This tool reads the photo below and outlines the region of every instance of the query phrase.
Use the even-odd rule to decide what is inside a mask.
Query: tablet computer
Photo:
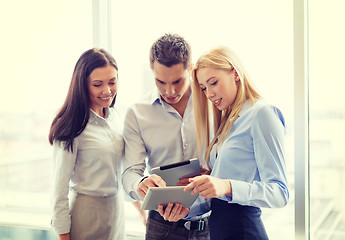
[[[149,188],[142,203],[141,209],[144,210],[157,210],[159,204],[163,204],[164,208],[168,203],[172,202],[175,203],[181,203],[183,207],[188,208],[190,207],[199,195],[197,194],[193,195],[192,196],[191,191],[186,192],[183,190],[185,186],[177,186],[173,187],[153,187]]]
[[[176,186],[180,179],[200,175],[201,172],[199,160],[196,158],[194,158],[189,160],[175,163],[158,167],[154,168],[151,169],[151,174],[156,174],[160,176],[166,183],[167,186]]]

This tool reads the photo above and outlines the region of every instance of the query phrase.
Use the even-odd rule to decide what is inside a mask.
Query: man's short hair
[[[150,66],[152,70],[154,61],[158,61],[161,64],[167,67],[171,67],[171,66],[179,63],[183,63],[185,69],[187,69],[191,63],[191,50],[190,46],[183,37],[176,34],[166,34],[161,37],[155,42],[153,44],[150,50]]]

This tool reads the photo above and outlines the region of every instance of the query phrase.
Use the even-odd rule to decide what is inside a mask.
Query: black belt
[[[182,219],[176,222],[171,222],[164,220],[164,218],[157,212],[153,210],[150,210],[148,216],[150,218],[159,222],[170,225],[176,225],[179,227],[183,227],[187,229],[188,230],[192,230],[203,231],[205,228],[206,222],[202,219],[194,221],[191,221]]]

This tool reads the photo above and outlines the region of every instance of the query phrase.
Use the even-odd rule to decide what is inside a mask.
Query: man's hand
[[[200,164],[201,174],[202,175],[210,175],[211,171],[209,169],[205,168],[201,165]]]
[[[158,207],[158,211],[161,215],[166,221],[175,222],[185,217],[189,212],[190,211],[189,208],[183,208],[181,203],[169,203],[164,210],[162,203]]]
[[[155,174],[152,174],[152,175],[142,181],[139,185],[137,189],[137,193],[143,198],[144,198],[147,192],[150,187],[166,187],[166,182],[159,176]]]

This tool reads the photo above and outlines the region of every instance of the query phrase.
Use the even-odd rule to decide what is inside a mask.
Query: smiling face
[[[190,83],[188,79],[189,69],[185,69],[183,63],[179,63],[171,66],[172,67],[167,67],[163,65],[156,61],[153,64],[153,71],[155,78],[155,82],[158,90],[160,94],[164,101],[173,106],[178,105],[183,97],[188,98],[190,93]]]
[[[103,117],[104,115],[103,109],[110,106],[116,94],[117,90],[117,71],[115,67],[109,64],[99,68],[95,68],[90,75],[88,79],[88,86],[90,101],[90,108],[99,115]]]
[[[236,98],[238,88],[236,82],[240,80],[235,69],[231,70],[216,69],[214,68],[204,67],[198,69],[196,73],[199,85],[202,90],[207,98],[221,111],[227,108],[232,105]]]

